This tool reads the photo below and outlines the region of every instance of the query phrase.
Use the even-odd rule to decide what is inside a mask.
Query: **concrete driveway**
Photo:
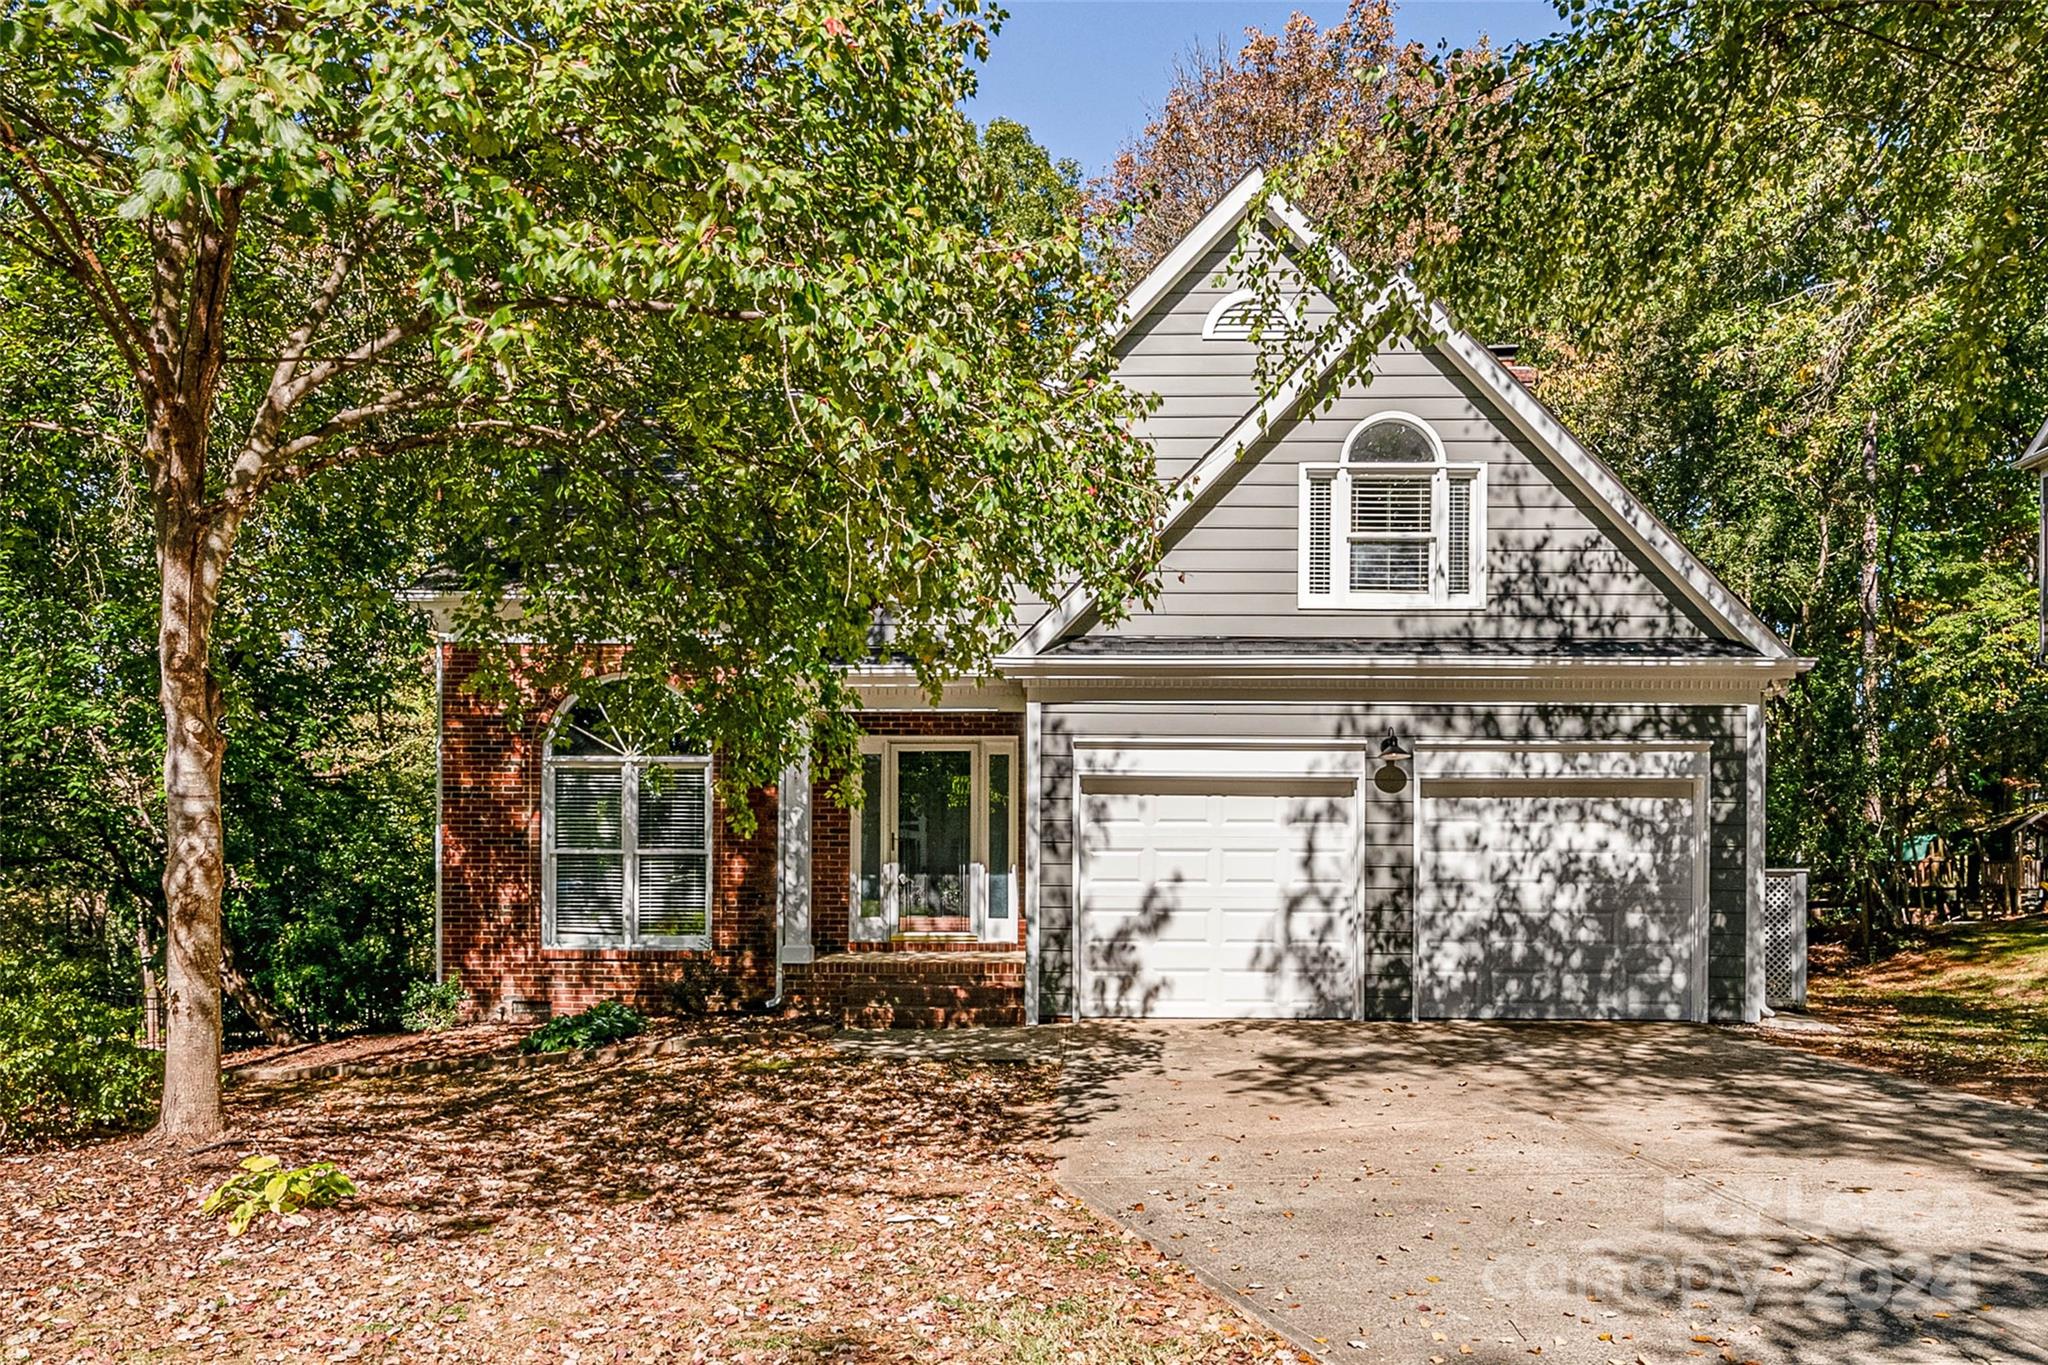
[[[1330,1359],[1354,1361],[1681,1361],[1695,1358],[1851,1365],[1959,1360],[2048,1362],[2048,1116],[1776,1048],[1731,1031],[1692,1026],[1574,1024],[1108,1023],[1073,1027],[1066,1040],[1061,1174],[1072,1189]]]

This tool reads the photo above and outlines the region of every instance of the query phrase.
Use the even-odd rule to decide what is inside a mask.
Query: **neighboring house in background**
[[[904,668],[859,668],[865,802],[855,811],[812,795],[803,769],[754,799],[759,832],[743,839],[713,809],[707,756],[644,754],[608,729],[599,688],[520,718],[491,713],[462,690],[474,653],[443,643],[440,954],[487,1011],[564,1010],[610,995],[656,1004],[678,976],[754,1003],[771,995],[874,1023],[961,1023],[1107,1016],[1574,1017],[1755,1020],[1763,1006],[1764,700],[1805,666],[1488,352],[1442,317],[1436,344],[1390,346],[1313,421],[1295,403],[1323,373],[1302,372],[1263,402],[1255,385],[1249,294],[1229,272],[1244,217],[1282,245],[1309,228],[1250,177],[1132,292],[1115,342],[1123,382],[1161,397],[1142,429],[1172,490],[1158,600],[1135,618],[1105,628],[1085,595],[1023,605],[1019,640],[990,679],[951,686],[932,707]]]
[[[2041,588],[2039,649],[2044,659],[2048,659],[2048,422],[2044,424],[2022,455],[2019,462],[2020,469],[2037,471],[2040,477],[2038,509],[2042,515],[2036,559],[2036,576]]]

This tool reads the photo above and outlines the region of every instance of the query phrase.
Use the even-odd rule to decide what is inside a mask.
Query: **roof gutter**
[[[1648,673],[1680,674],[1697,679],[1790,680],[1815,665],[1811,658],[1644,658],[1634,659],[1445,657],[1433,655],[1317,656],[1152,655],[1112,657],[1008,656],[996,661],[1001,676],[1032,681],[1093,681],[1118,678],[1199,676],[1216,680],[1358,679],[1380,681],[1414,679],[1419,681],[1553,679],[1578,676],[1616,679]]]

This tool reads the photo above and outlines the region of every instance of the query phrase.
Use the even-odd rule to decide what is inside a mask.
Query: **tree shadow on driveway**
[[[1114,1215],[1195,1261],[1222,1247],[1216,1272],[1291,1282],[1301,1313],[1286,1325],[1307,1340],[1380,1318],[1387,1334],[1408,1330],[1386,1305],[1433,1273],[1428,1302],[1457,1347],[1455,1320],[1507,1323],[1534,1303],[1583,1337],[1545,1357],[1600,1359],[1599,1331],[1658,1349],[1740,1359],[1834,1362],[1994,1359],[2048,1362],[2048,1115],[1766,1045],[1725,1029],[1656,1024],[1219,1022],[1079,1026],[1070,1037],[1062,1110],[1069,1174]],[[1471,1359],[1523,1360],[1526,1347],[1474,1329]],[[1442,1254],[1462,1239],[1463,1260]]]

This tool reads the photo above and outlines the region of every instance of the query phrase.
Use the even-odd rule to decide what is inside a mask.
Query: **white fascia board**
[[[462,591],[442,589],[415,588],[399,590],[393,594],[395,600],[427,615],[434,638],[441,642],[451,642],[460,637],[454,626],[458,613],[468,604],[471,595]],[[498,604],[496,616],[499,621],[509,623],[520,620],[523,616],[524,597],[516,591],[505,594]],[[524,642],[522,636],[513,642]]]
[[[1166,679],[1194,676],[1217,680],[1279,680],[1412,679],[1420,681],[1471,679],[1506,681],[1676,676],[1696,681],[1736,681],[1755,687],[1788,679],[1812,664],[1812,660],[1759,657],[1750,659],[1607,659],[1420,655],[1332,656],[1151,655],[1091,658],[1010,656],[997,662],[1004,676],[1030,682]]]
[[[2018,462],[2020,469],[2040,469],[2048,478],[2048,422],[2044,425],[2025,449]]]
[[[1404,274],[1395,283],[1421,304],[1440,348],[1472,382],[1489,391],[1527,436],[1561,468],[1583,494],[1607,506],[1624,535],[1642,552],[1667,570],[1678,587],[1708,618],[1769,658],[1792,659],[1791,649],[1699,560],[1662,521],[1639,502],[1607,465],[1584,446],[1483,344],[1461,329],[1442,306],[1423,300]],[[1269,214],[1288,229],[1305,248],[1318,249],[1322,245],[1315,227],[1293,206],[1274,194],[1268,201]],[[1347,273],[1352,267],[1333,244],[1328,248],[1334,268]]]
[[[1164,298],[1189,270],[1233,233],[1265,183],[1264,170],[1255,168],[1210,209],[1187,235],[1126,294],[1104,335],[1081,346],[1077,356],[1085,357],[1101,346],[1115,347]]]
[[[1630,493],[1611,469],[1580,442],[1482,343],[1452,326],[1442,310],[1431,305],[1432,316],[1444,328],[1441,348],[1470,380],[1488,390],[1538,448],[1550,456],[1584,495],[1608,507],[1622,533],[1643,553],[1667,570],[1673,582],[1708,618],[1769,658],[1788,659],[1794,657],[1785,642],[1680,541],[1669,527]]]
[[[866,707],[878,710],[1022,711],[1024,704],[1024,692],[1016,683],[1000,677],[954,679],[943,684],[937,707],[911,667],[892,664],[868,664],[845,670],[845,680]]]

